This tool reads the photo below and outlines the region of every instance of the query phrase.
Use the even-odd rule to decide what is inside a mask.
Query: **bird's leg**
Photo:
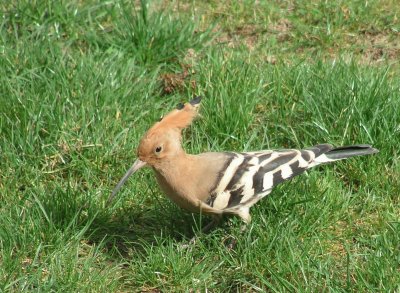
[[[207,233],[213,228],[220,223],[221,219],[222,219],[222,215],[215,215],[210,223],[209,223],[204,227],[202,229],[202,233]]]
[[[246,207],[238,210],[237,214],[244,222],[244,223],[241,227],[241,232],[245,231],[247,227],[247,226],[251,221],[251,216],[249,212],[249,208],[247,207]]]
[[[251,222],[251,216],[249,212],[249,208],[248,207],[244,207],[244,208],[239,209],[235,214],[241,218],[243,220],[244,224],[243,223],[239,231],[243,232],[247,229],[247,225]],[[226,247],[230,249],[234,249],[236,247],[237,241],[234,237],[230,237],[230,239],[227,239],[226,243]]]
[[[204,227],[201,230],[202,233],[207,233],[214,227],[218,224],[219,224],[222,218],[222,215],[214,215],[212,221],[209,223]],[[190,240],[188,244],[181,245],[182,248],[188,248],[190,244],[191,245],[194,245],[198,237],[195,234]]]

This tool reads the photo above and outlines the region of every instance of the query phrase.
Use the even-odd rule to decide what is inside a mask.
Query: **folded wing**
[[[224,173],[215,189],[207,200],[207,204],[217,209],[233,212],[239,208],[244,207],[250,207],[262,198],[269,194],[275,186],[284,181],[292,178],[302,173],[306,170],[320,164],[338,160],[353,156],[370,154],[378,151],[367,145],[360,145],[338,148],[334,148],[329,144],[322,144],[313,147],[301,150],[271,150],[255,152],[239,153],[230,153],[232,160]]]

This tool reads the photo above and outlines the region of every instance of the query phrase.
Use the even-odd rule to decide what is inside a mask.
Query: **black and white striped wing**
[[[315,161],[315,158],[328,151],[333,147],[329,145],[320,145],[315,147],[303,150],[287,150],[251,152],[245,153],[232,153],[232,158],[217,186],[207,201],[207,204],[217,209],[227,211],[246,206],[250,207],[262,198],[269,194],[275,186],[282,182],[302,173],[307,169],[321,163]]]

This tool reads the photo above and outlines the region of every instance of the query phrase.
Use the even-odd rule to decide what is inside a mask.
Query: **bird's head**
[[[181,144],[181,133],[184,128],[188,127],[197,115],[197,111],[200,104],[200,96],[187,103],[178,105],[177,109],[173,110],[148,130],[146,134],[142,137],[137,150],[137,155],[140,160],[156,168],[160,162],[165,161],[176,156],[182,151]]]
[[[126,173],[114,189],[108,201],[111,201],[112,199],[124,183],[129,177],[139,169],[147,165],[157,168],[166,162],[183,152],[181,145],[181,133],[184,128],[188,127],[197,115],[201,99],[201,97],[197,97],[187,103],[178,105],[177,109],[174,110],[169,113],[158,122],[150,128],[142,138],[137,149],[137,154],[138,158],[128,171]]]

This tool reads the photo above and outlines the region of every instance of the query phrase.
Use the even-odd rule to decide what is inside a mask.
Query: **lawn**
[[[0,292],[140,292],[231,291],[235,292],[330,291],[400,291],[400,83],[400,3],[394,0],[274,1],[89,1],[24,1],[0,3],[0,267]],[[377,155],[357,158],[318,167],[280,186],[251,210],[253,221],[242,233],[240,219],[230,218],[206,235],[200,229],[211,219],[181,210],[168,200],[159,189],[151,170],[141,170],[126,183],[111,206],[105,206],[108,195],[136,158],[136,148],[143,133],[156,121],[179,103],[187,101],[197,95],[203,96],[201,116],[184,134],[184,148],[191,153],[210,151],[247,151],[264,149],[301,148],[321,143],[340,145],[368,143],[381,150]],[[193,245],[185,246],[195,234],[198,239]]]

